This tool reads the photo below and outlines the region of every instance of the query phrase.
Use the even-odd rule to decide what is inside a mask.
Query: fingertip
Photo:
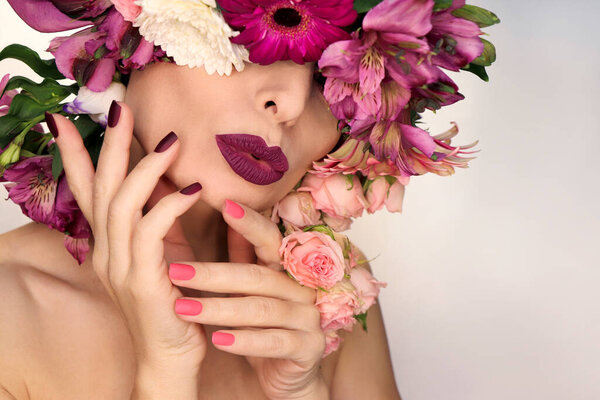
[[[58,137],[58,131],[55,119],[54,118],[53,114],[50,113],[46,111],[45,114],[45,121],[50,131],[50,132],[55,139]]]
[[[202,185],[198,182],[196,182],[180,190],[181,194],[190,196],[195,194],[199,192],[202,188]]]
[[[240,219],[244,217],[245,213],[244,209],[237,203],[231,200],[227,199],[225,201],[224,212],[232,217],[236,219]]]

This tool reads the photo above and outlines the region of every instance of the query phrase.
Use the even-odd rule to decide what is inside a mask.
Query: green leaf
[[[52,172],[54,180],[57,180],[58,178],[61,174],[63,170],[63,165],[59,150],[57,145],[56,144],[52,144],[50,148],[50,155],[51,153],[53,157],[52,164]]]
[[[368,332],[367,327],[367,320],[366,322],[367,316],[367,312],[364,312],[366,313],[355,315],[354,314],[354,318],[358,320],[362,327],[365,332]]]
[[[335,241],[335,237],[333,231],[329,226],[325,225],[311,225],[313,226],[308,226],[303,229],[304,232],[311,231],[315,231],[320,232],[326,234],[332,238]]]
[[[451,12],[456,17],[462,18],[476,23],[480,28],[487,27],[499,23],[500,19],[492,12],[477,6],[468,4]]]
[[[33,119],[42,115],[47,111],[57,106],[56,104],[46,105],[41,104],[31,97],[24,93],[20,93],[13,98],[8,114],[8,115],[12,115],[18,118],[22,121],[28,121]]]
[[[34,99],[41,104],[46,105],[56,105],[71,94],[78,94],[78,85],[65,86],[58,84],[54,79],[44,79],[41,83],[37,83],[27,78],[20,76],[15,76],[10,79],[7,85],[6,90],[16,89],[20,88],[27,92]]]
[[[0,53],[0,61],[7,59],[15,59],[23,62],[29,66],[32,70],[42,77],[58,80],[65,78],[58,70],[54,59],[42,60],[36,52],[25,46],[17,44],[13,44],[4,48]]]
[[[466,66],[460,69],[470,72],[476,75],[486,82],[488,82],[489,78],[485,69],[485,67],[471,63]]]
[[[370,10],[381,2],[383,0],[354,0],[354,8],[359,14],[368,12]]]
[[[88,115],[84,114],[80,114],[72,121],[78,130],[84,141],[91,137],[100,137],[103,131],[102,126],[92,120]]]
[[[1,117],[0,118],[0,148],[4,148],[7,144],[27,126],[27,122],[20,119],[12,115],[6,115]]]
[[[484,45],[484,49],[481,55],[472,61],[472,64],[474,64],[485,67],[486,66],[490,66],[496,59],[496,50],[494,45],[490,42],[482,38],[480,38]]]
[[[444,10],[448,8],[452,5],[453,1],[454,0],[434,0],[435,5],[434,6],[433,11],[435,12]]]

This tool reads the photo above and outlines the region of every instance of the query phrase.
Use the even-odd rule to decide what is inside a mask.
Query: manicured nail
[[[172,263],[169,267],[169,278],[176,280],[188,280],[193,278],[195,274],[195,267],[185,264]]]
[[[108,117],[108,125],[110,128],[114,128],[118,123],[120,118],[121,110],[121,106],[114,100],[113,100],[110,107]]]
[[[212,343],[216,345],[221,345],[228,346],[233,344],[235,340],[235,336],[229,333],[221,332],[215,331],[217,332],[213,332],[212,337]]]
[[[202,304],[198,301],[187,299],[176,299],[175,304],[175,309],[176,313],[183,315],[197,315],[201,313],[202,309]]]
[[[245,213],[244,214],[244,209],[239,205],[236,203],[232,201],[227,199],[225,202],[225,211],[234,218],[239,219],[243,217]]]
[[[196,182],[180,190],[180,194],[181,193],[185,195],[192,195],[196,193],[202,189],[202,185],[200,183]]]
[[[155,149],[155,152],[160,153],[165,151],[178,139],[177,135],[173,132],[171,132],[165,136],[157,145]]]
[[[52,114],[45,112],[45,120],[47,124],[50,131],[54,138],[58,138],[58,131],[55,120]]]

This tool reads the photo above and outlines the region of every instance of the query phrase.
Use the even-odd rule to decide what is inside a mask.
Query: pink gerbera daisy
[[[238,36],[231,38],[232,42],[243,45],[248,49],[250,62],[266,65],[279,60],[286,60],[290,59],[299,64],[317,61],[326,47],[331,43],[350,38],[349,34],[341,28],[353,23],[357,15],[351,0],[219,0],[219,4],[223,10],[223,15],[229,25],[241,31]]]

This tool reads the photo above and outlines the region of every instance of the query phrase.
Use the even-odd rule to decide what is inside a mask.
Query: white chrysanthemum
[[[235,36],[239,33],[231,29],[217,9],[215,1],[207,0],[136,0],[136,4],[142,7],[142,11],[134,23],[146,40],[153,42],[166,51],[167,55],[173,57],[177,65],[186,65],[190,67],[197,67],[204,66],[208,73],[212,75],[215,71],[222,75],[229,75],[232,70],[232,64],[240,72],[244,67],[244,61],[248,61],[248,52],[243,46],[231,43],[229,38]]]

